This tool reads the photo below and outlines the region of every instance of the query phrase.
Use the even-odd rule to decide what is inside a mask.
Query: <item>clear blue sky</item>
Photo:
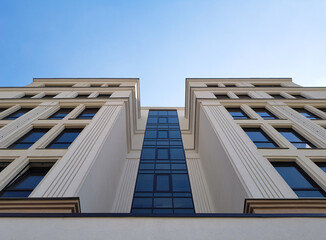
[[[166,0],[162,1],[128,0],[111,1],[107,0],[0,0],[0,86],[21,86],[29,84],[34,77],[138,77],[141,81],[141,106],[184,106],[184,94],[185,78],[190,77],[292,77],[295,82],[305,86],[326,86],[326,0],[197,0]]]

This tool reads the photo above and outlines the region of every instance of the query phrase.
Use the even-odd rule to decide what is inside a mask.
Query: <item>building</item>
[[[140,105],[139,79],[36,79],[25,87],[0,88],[0,190],[0,221],[1,231],[4,237],[34,239],[42,238],[59,239],[62,233],[53,229],[64,229],[65,238],[93,239],[114,238],[181,238],[206,239],[220,236],[224,239],[250,239],[262,236],[267,239],[282,239],[286,236],[299,239],[320,238],[326,225],[325,217],[326,209],[326,88],[300,87],[288,78],[266,79],[254,78],[246,79],[186,79],[186,91],[185,108],[145,108]],[[38,231],[32,230],[36,223],[39,227]]]

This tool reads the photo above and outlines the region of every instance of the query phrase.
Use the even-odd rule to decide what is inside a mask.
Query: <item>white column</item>
[[[127,152],[126,123],[126,115],[124,102],[120,101],[114,102],[107,102],[99,111],[88,126],[84,129],[73,143],[72,143],[67,152],[51,171],[38,186],[31,196],[36,197],[80,197],[81,204],[83,212],[112,212],[116,195],[119,187],[125,164]]]
[[[215,155],[217,163],[221,162],[219,167],[223,166],[222,161],[228,161],[231,163],[233,170],[241,183],[246,193],[249,198],[296,198],[296,197],[291,190],[278,175],[276,171],[272,166],[259,152],[255,145],[238,124],[236,124],[231,116],[221,104],[217,102],[205,102],[207,103],[202,103],[203,113],[207,116],[217,138],[216,147],[221,151]],[[226,184],[225,189],[234,187],[227,180],[229,174],[233,174],[232,172],[228,173],[226,172],[221,174],[225,176],[225,182],[219,184]]]

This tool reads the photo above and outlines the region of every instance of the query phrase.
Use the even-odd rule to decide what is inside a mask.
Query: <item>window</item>
[[[46,95],[41,98],[47,99],[51,99],[57,95],[58,94],[44,94]]]
[[[276,130],[281,133],[284,137],[296,147],[299,148],[316,148],[315,146],[291,128],[277,128]]]
[[[51,168],[53,165],[53,163],[31,163],[26,167],[0,192],[0,197],[6,198],[7,197],[28,197],[44,177]]]
[[[307,99],[305,97],[300,94],[291,94],[292,96],[298,99]]]
[[[315,164],[319,167],[325,172],[326,172],[326,162],[315,162]]]
[[[49,119],[62,119],[68,115],[73,109],[74,108],[62,108],[60,109],[48,118]]]
[[[293,108],[294,110],[298,112],[302,115],[311,120],[320,119],[319,117],[303,108]]]
[[[308,174],[307,174],[294,162],[271,162],[271,163],[275,168],[281,176],[292,189],[296,194],[299,197],[307,198],[320,197],[325,197],[326,195],[324,191],[310,178]]]
[[[87,97],[91,94],[81,94],[77,93],[79,94],[74,98],[89,98]]]
[[[318,109],[326,113],[326,108],[320,108]]]
[[[251,97],[249,95],[245,94],[235,94],[237,95],[239,99],[251,99]]]
[[[66,128],[45,148],[58,149],[64,149],[68,148],[71,144],[78,136],[83,129],[79,128]]]
[[[277,117],[269,111],[267,109],[263,108],[253,108],[254,111],[264,119],[266,120],[271,119],[277,119]]]
[[[276,99],[285,99],[285,97],[281,96],[283,95],[277,94],[268,94],[271,96]]]
[[[0,172],[6,168],[10,163],[11,162],[0,162]]]
[[[142,151],[140,161],[132,206],[132,213],[140,213],[157,214],[166,213],[170,214],[187,213],[194,213],[194,208],[185,157],[177,113],[176,111],[155,111],[151,110],[149,112]]]
[[[36,95],[34,94],[26,94],[22,97],[20,97],[25,99],[26,98],[30,98]]]
[[[2,112],[8,109],[9,108],[0,108],[0,112]]]
[[[14,149],[27,149],[40,139],[49,129],[47,128],[34,128],[26,134],[11,145],[7,148]]]
[[[227,108],[228,111],[234,119],[251,119],[248,116],[242,109],[238,108]]]
[[[250,138],[255,144],[258,148],[278,148],[278,146],[276,144],[262,129],[258,128],[243,128],[243,129]]]
[[[234,84],[224,84],[226,88],[227,87],[236,87],[236,85]]]
[[[218,99],[229,99],[228,95],[224,94],[215,94],[215,97]]]
[[[79,119],[92,119],[98,111],[100,109],[96,108],[87,108],[76,118]]]
[[[31,110],[33,109],[30,108],[22,108],[13,113],[9,115],[2,119],[5,120],[14,120],[18,118],[26,113]]]
[[[208,88],[209,87],[218,87],[218,85],[216,84],[206,84]]]
[[[103,99],[108,98],[112,95],[110,94],[99,94],[97,98],[105,98]]]

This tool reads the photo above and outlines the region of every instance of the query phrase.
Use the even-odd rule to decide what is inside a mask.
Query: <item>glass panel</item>
[[[97,108],[87,108],[76,118],[79,119],[91,119],[95,116],[99,109]]]
[[[283,178],[288,184],[291,188],[313,188],[312,184],[300,173],[296,167],[292,166],[275,166],[275,168]]]
[[[170,149],[171,159],[182,159],[186,158],[184,156],[184,150],[181,148],[172,148]]]
[[[298,197],[303,198],[322,198],[325,196],[319,191],[294,191]]]
[[[154,208],[172,208],[172,198],[154,198]]]
[[[170,179],[169,175],[157,175],[156,178],[156,191],[160,192],[165,191],[170,191]]]
[[[158,155],[157,153],[157,158],[160,159],[167,159],[169,158],[168,153],[168,149],[157,149]]]
[[[195,207],[193,205],[192,199],[190,198],[174,198],[174,207],[177,208],[191,208]]]
[[[190,187],[188,178],[187,174],[173,174],[172,177],[173,191],[180,192],[188,192],[190,191]]]
[[[153,191],[153,185],[154,175],[150,174],[138,174],[138,176],[136,186],[136,191]]]
[[[155,159],[155,152],[156,152],[155,148],[143,148],[141,158],[144,159]]]
[[[168,138],[168,131],[158,131],[158,138]]]
[[[133,204],[133,208],[152,208],[152,198],[134,198]]]

